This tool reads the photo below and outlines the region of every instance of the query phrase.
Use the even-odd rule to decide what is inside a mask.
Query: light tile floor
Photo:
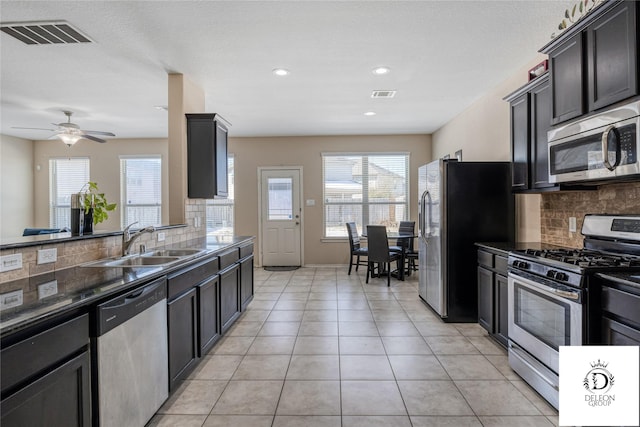
[[[196,427],[239,426],[369,427],[442,426],[558,426],[557,411],[548,404],[510,369],[505,351],[493,342],[478,324],[445,324],[418,298],[416,274],[404,282],[393,280],[389,289],[385,279],[372,279],[366,285],[363,271],[348,276],[345,268],[303,268],[290,272],[269,272],[255,269],[255,298],[232,328],[150,421],[149,426],[192,426]]]

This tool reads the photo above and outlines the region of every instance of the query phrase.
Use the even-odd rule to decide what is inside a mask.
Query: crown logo
[[[590,363],[591,367],[594,368],[606,368],[608,365],[609,364],[603,361],[601,363],[600,359],[597,360],[599,361]]]

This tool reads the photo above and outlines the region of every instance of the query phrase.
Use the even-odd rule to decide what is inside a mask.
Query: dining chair
[[[387,276],[387,285],[390,286],[391,268],[391,262],[400,260],[403,257],[401,253],[390,250],[385,226],[377,225],[367,225],[368,253],[368,263],[367,268],[366,283],[368,283],[370,274],[373,274],[373,267],[374,263],[379,263],[378,275],[379,275],[386,270]]]
[[[417,266],[416,261],[418,257],[418,252],[414,248],[414,238],[409,239],[406,238],[402,239],[397,239],[396,245],[390,247],[390,250],[398,252],[402,252],[404,248],[405,259],[406,263],[405,268],[406,274],[410,275],[412,271],[417,271]],[[398,232],[400,234],[409,234],[413,235],[415,232],[415,221],[401,221],[399,225]]]
[[[361,262],[361,257],[368,257],[368,251],[366,247],[361,247],[360,239],[355,222],[346,223],[349,239],[350,249],[349,266],[348,275],[351,275],[352,267],[355,263],[356,268],[355,269],[357,273],[358,267],[360,265],[366,266],[368,265],[367,261],[363,260]],[[354,264],[354,257],[356,257],[356,261]]]

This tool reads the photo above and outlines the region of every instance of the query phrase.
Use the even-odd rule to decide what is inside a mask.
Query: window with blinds
[[[229,235],[234,235],[234,156],[230,153],[227,158],[228,174],[228,194],[227,198],[213,199],[206,200],[206,216],[207,234],[216,236]]]
[[[49,160],[49,169],[50,217],[49,224],[51,228],[57,228],[70,227],[70,208],[71,194],[77,193],[81,191],[86,183],[90,180],[90,162],[89,158],[54,158]]]
[[[138,157],[120,156],[121,182],[121,222],[122,228],[137,221],[135,228],[145,227],[151,225],[157,226],[162,224],[162,189],[161,156]]]
[[[361,233],[365,225],[385,225],[391,230],[397,230],[399,222],[408,219],[409,153],[357,153],[353,154],[326,153],[322,155],[323,169],[324,237],[347,237],[346,222],[355,222]]]

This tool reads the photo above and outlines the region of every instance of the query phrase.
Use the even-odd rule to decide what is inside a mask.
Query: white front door
[[[260,173],[261,189],[261,230],[262,266],[301,266],[301,234],[300,169],[262,169]]]

